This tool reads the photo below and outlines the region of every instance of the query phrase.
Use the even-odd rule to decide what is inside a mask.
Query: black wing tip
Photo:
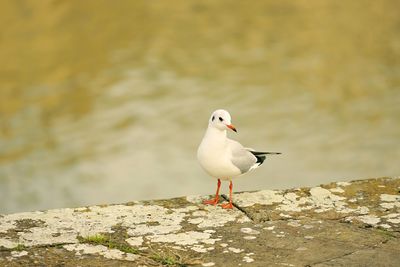
[[[264,160],[265,162],[266,156],[266,155],[277,154],[283,154],[280,152],[264,152],[250,151],[256,158],[257,159],[256,163],[260,164],[259,165],[263,164]]]
[[[255,156],[257,159],[256,163],[259,163],[259,165],[263,164],[263,163],[266,158],[266,156],[262,155],[255,155]]]

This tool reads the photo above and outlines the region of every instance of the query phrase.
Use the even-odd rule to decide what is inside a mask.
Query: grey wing
[[[256,164],[257,160],[257,158],[251,153],[250,153],[248,149],[243,147],[241,144],[233,140],[228,139],[228,145],[231,151],[231,158],[232,164],[238,168],[241,172],[242,174],[247,172]]]

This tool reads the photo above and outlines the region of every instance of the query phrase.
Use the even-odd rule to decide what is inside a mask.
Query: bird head
[[[213,127],[217,129],[222,131],[227,129],[227,128],[237,132],[236,128],[231,124],[231,118],[230,114],[226,110],[220,109],[213,112],[209,120],[209,127]]]

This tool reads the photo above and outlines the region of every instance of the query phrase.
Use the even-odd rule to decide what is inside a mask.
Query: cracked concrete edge
[[[117,242],[137,247],[148,249],[144,243],[173,245],[175,250],[188,249],[194,252],[206,252],[204,245],[213,244],[220,239],[211,236],[216,231],[211,229],[221,227],[230,222],[239,223],[249,221],[242,213],[236,210],[229,211],[223,210],[218,207],[195,205],[182,198],[167,200],[134,202],[124,205],[106,205],[72,209],[60,209],[37,212],[28,212],[5,215],[0,218],[0,246],[5,250],[13,250],[29,248],[46,247],[62,243],[64,248],[70,251],[76,251],[77,255],[86,254],[95,254],[111,259],[127,260],[136,258],[112,249],[86,244],[81,244],[78,237],[88,237],[100,234],[107,235],[113,235],[119,229],[124,229],[125,234],[120,234],[123,238]],[[17,252],[10,256],[21,257]]]
[[[125,244],[145,250],[151,245],[160,246],[167,245],[173,249],[189,251],[191,255],[209,253],[213,250],[216,244],[226,244],[218,230],[229,225],[238,225],[249,226],[267,221],[288,221],[288,225],[296,227],[303,218],[310,218],[320,220],[334,220],[364,227],[378,228],[390,233],[398,233],[400,220],[400,178],[380,178],[374,179],[332,183],[311,188],[301,188],[286,190],[263,190],[255,192],[235,193],[234,198],[236,210],[224,210],[219,207],[205,206],[200,203],[207,196],[191,196],[167,200],[137,201],[124,204],[95,206],[78,208],[19,213],[0,216],[0,249],[13,251],[7,260],[23,257],[30,248],[61,247],[79,256],[84,254],[99,255],[108,259],[130,261],[137,261],[140,255],[130,255],[121,251],[91,244],[81,244],[77,237],[101,234],[118,236],[120,244]],[[238,227],[244,235],[244,239],[251,240],[256,238],[250,227]],[[229,253],[242,253],[242,249],[227,245]],[[244,262],[254,262],[250,251],[243,258]],[[213,262],[204,262],[205,266]],[[23,247],[17,251],[19,245]],[[275,236],[280,237],[279,233]]]
[[[306,216],[328,220],[342,220],[353,223],[376,227],[391,231],[400,231],[400,178],[384,178],[360,180],[350,182],[337,182],[310,188],[300,188],[288,190],[263,190],[255,192],[251,192],[235,193],[234,198],[235,206],[241,210],[255,222],[271,220],[280,220],[293,219],[302,216]]]

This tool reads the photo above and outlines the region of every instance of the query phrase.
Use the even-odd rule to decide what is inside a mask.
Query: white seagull
[[[243,147],[239,142],[227,138],[227,134],[226,130],[230,129],[237,132],[236,128],[231,123],[231,115],[225,110],[220,109],[213,112],[209,120],[208,127],[200,145],[199,145],[197,153],[198,160],[203,169],[211,176],[218,179],[217,188],[215,198],[204,201],[204,204],[216,205],[219,200],[219,193],[221,182],[221,180],[225,180],[230,181],[229,190],[230,188],[230,194],[229,203],[220,205],[222,208],[229,209],[233,209],[232,200],[232,190],[233,186],[232,179],[248,172],[260,166],[264,161],[267,154],[282,154],[277,152],[258,152],[248,148]]]

